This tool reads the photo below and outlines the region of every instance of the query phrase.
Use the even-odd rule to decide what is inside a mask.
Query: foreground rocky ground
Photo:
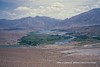
[[[26,47],[22,48],[24,47],[16,48],[0,48],[0,67],[100,67],[100,49],[98,48],[82,48],[78,49],[78,48],[73,49],[72,50],[73,46],[67,46],[69,47],[65,46],[67,47],[63,46],[59,46],[55,45],[56,46],[50,46],[49,44],[49,46],[34,48],[36,47],[27,48],[29,47],[24,48]]]

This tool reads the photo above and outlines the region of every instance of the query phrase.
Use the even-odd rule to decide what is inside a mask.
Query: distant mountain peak
[[[90,26],[90,25],[98,25],[99,24],[100,25],[100,8],[96,8],[91,10],[72,17],[68,19],[66,19],[64,21],[61,22],[65,22],[63,23],[65,27],[65,24],[66,24],[66,26]],[[67,24],[66,23],[67,23]]]
[[[32,17],[28,16],[30,17],[19,18],[21,19],[10,20],[10,21],[5,19],[1,19],[0,22],[0,28],[7,28],[5,29],[10,28],[22,28],[32,30],[36,29],[34,30],[45,29],[50,29],[55,26],[53,25],[56,25],[56,22],[57,24],[60,20],[48,17],[44,16],[40,16]]]
[[[89,11],[100,11],[100,8],[95,8],[91,10]]]
[[[29,16],[30,17],[24,17],[20,19],[33,19],[33,17]]]

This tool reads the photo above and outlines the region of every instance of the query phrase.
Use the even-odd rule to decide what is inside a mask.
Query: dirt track
[[[95,65],[99,65],[100,63],[100,55],[68,55],[70,54],[72,53],[61,53],[62,50],[60,49],[56,50],[58,49],[48,49],[32,48],[0,48],[0,67],[98,67]],[[72,64],[68,63],[70,64],[60,63],[56,63],[58,62],[96,62],[96,64]]]

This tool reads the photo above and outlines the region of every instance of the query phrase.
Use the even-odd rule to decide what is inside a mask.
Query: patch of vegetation
[[[78,42],[80,43],[76,46],[79,48],[79,47],[83,47],[83,46],[88,44],[89,45],[97,43],[100,43],[100,35],[90,35],[84,34],[86,35],[81,34],[79,35],[74,36],[77,37],[73,39],[73,41]]]
[[[86,41],[89,37],[86,35],[80,35],[76,36],[77,37],[73,40],[76,41]]]
[[[91,38],[98,40],[100,40],[100,35],[98,36],[94,36]]]
[[[99,36],[95,36],[91,35],[93,36],[89,35],[77,35],[75,39],[73,40],[75,41],[85,43],[96,43],[100,42],[100,36],[98,35]]]
[[[35,33],[32,33],[28,34],[28,35],[23,37],[19,40],[19,44],[22,45],[27,45],[36,46],[42,44],[54,44],[55,42],[62,41],[66,39],[71,38],[67,36],[57,35],[43,34]]]

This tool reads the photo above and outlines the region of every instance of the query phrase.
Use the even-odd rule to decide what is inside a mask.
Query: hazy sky
[[[6,18],[7,19],[15,19],[24,17],[33,16],[31,17],[38,16],[47,16],[55,18],[62,19],[68,18],[81,13],[89,10],[95,8],[100,8],[100,0],[0,0],[0,19]]]

